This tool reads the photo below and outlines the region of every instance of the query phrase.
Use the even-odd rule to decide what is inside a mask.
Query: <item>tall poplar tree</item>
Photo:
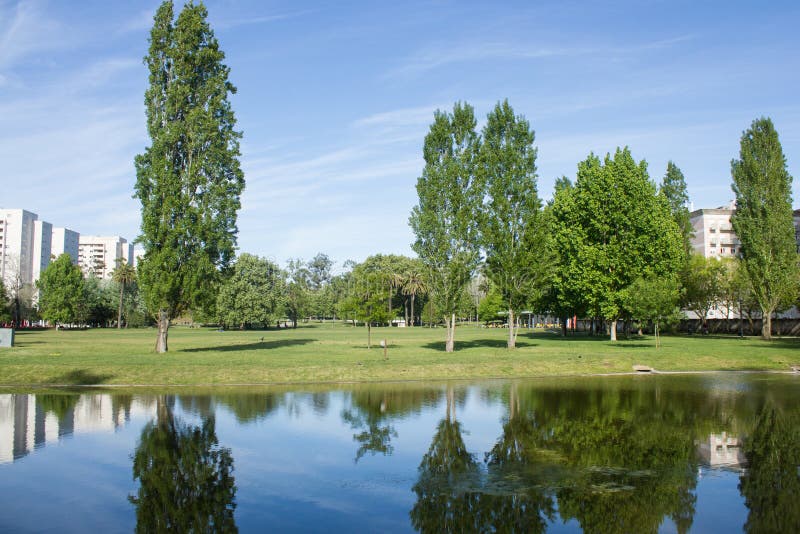
[[[430,294],[436,309],[442,313],[446,328],[445,351],[452,352],[454,348],[456,314],[460,306],[465,285],[469,282],[479,260],[477,213],[481,202],[482,190],[475,174],[475,159],[478,140],[473,108],[467,104],[456,103],[452,113],[436,110],[429,132],[425,138],[423,151],[425,166],[416,186],[420,203],[413,208],[409,222],[417,238],[412,247],[426,268]]]
[[[755,299],[762,311],[762,338],[771,340],[771,317],[781,303],[789,298],[796,297],[797,285],[797,252],[793,222],[791,191],[792,178],[787,169],[786,160],[776,131],[770,118],[761,118],[753,121],[751,128],[744,132],[741,138],[740,157],[731,161],[731,169],[733,180],[732,188],[736,196],[736,210],[732,217],[733,228],[741,243],[740,249],[744,266],[751,281]]]
[[[201,4],[187,3],[175,21],[173,1],[165,1],[157,10],[151,32],[149,53],[144,59],[150,74],[145,99],[148,132],[152,143],[135,160],[137,180],[134,196],[142,203],[142,234],[139,239],[146,250],[139,269],[140,282],[149,309],[155,313],[158,325],[157,352],[167,352],[167,337],[170,320],[190,307],[204,307],[213,303],[221,269],[227,267],[234,256],[237,229],[235,221],[245,180],[238,159],[241,133],[235,130],[235,119],[228,96],[237,90],[228,80],[230,69],[223,63],[224,55],[207,21],[207,9]]]
[[[687,206],[689,199],[687,188],[684,176],[679,167],[674,162],[668,161],[666,173],[662,180],[659,190],[659,193],[664,196],[667,201],[673,219],[681,230],[686,257],[691,253],[692,249],[691,241],[694,236],[694,232],[690,220],[690,213]]]
[[[480,224],[481,242],[486,254],[486,274],[502,297],[508,316],[508,348],[514,348],[517,336],[516,315],[526,304],[532,302],[543,283],[548,255],[544,245],[547,234],[545,229],[537,190],[535,134],[525,117],[515,115],[507,100],[497,104],[488,116],[478,153],[477,175],[485,188],[485,199],[480,210]]]

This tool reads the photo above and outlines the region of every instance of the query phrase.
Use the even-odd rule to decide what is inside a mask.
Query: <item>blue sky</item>
[[[800,40],[796,32],[800,6],[797,2],[678,1],[542,2],[289,2],[214,0],[205,4],[239,92],[231,99],[243,137],[241,159],[247,182],[239,218],[239,248],[282,262],[291,257],[309,258],[321,250],[339,263],[378,252],[411,254],[408,215],[416,200],[415,184],[422,168],[421,146],[435,108],[450,108],[458,100],[472,103],[481,122],[496,102],[507,97],[517,113],[527,116],[536,132],[540,195],[548,199],[556,176],[574,177],[577,163],[593,151],[602,154],[628,144],[636,158],[648,161],[651,178],[659,182],[670,158],[684,171],[694,207],[715,207],[731,201],[730,160],[737,156],[740,135],[757,116],[771,116],[781,137],[791,175],[800,178]],[[147,145],[143,99],[147,74],[142,62],[156,2],[0,1],[0,206],[31,209],[47,221],[88,234],[117,234],[132,239],[139,231],[139,204],[131,196],[135,175],[132,158]],[[794,182],[795,206],[800,205],[800,187]]]

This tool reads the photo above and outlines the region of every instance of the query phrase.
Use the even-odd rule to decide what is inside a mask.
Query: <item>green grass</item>
[[[366,348],[366,329],[337,324],[312,324],[293,330],[267,331],[225,331],[172,327],[169,333],[170,352],[162,356],[153,352],[156,332],[152,329],[65,331],[18,331],[13,349],[0,349],[0,385],[220,385],[477,378],[498,377],[504,378],[630,372],[634,364],[648,365],[660,371],[767,370],[789,371],[789,366],[800,363],[800,338],[780,338],[767,343],[756,338],[705,336],[663,336],[661,348],[656,349],[653,337],[643,337],[611,343],[605,339],[582,336],[563,338],[552,332],[522,330],[515,350],[505,349],[506,330],[462,326],[456,332],[456,353],[444,353],[444,330],[423,328],[373,328],[373,344],[384,338],[389,340],[388,359],[384,360],[381,347]]]

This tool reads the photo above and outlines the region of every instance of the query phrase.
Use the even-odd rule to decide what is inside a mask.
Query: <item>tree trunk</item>
[[[508,313],[508,319],[509,337],[507,343],[507,348],[511,349],[515,348],[516,335],[515,334],[515,318],[513,309],[509,308]]]
[[[447,333],[446,334],[446,345],[445,349],[448,354],[454,352],[454,342],[455,320],[455,315],[454,313],[450,316],[446,316],[445,319]]]
[[[414,326],[414,322],[415,318],[414,313],[414,306],[415,296],[412,292],[410,302],[410,322],[409,326],[412,327]]]
[[[170,319],[166,310],[163,309],[159,310],[158,327],[158,334],[155,352],[160,353],[166,353],[168,350],[168,331]]]
[[[562,317],[561,320],[561,325],[562,333],[563,337],[567,338],[568,329],[567,325],[568,319],[567,317]]]
[[[658,322],[654,322],[654,331],[656,342],[656,348],[660,348],[659,335],[659,327]]]
[[[121,330],[122,309],[123,305],[124,289],[124,284],[120,283],[120,292],[118,312],[118,317],[117,328]]]
[[[610,321],[610,341],[617,341],[617,319],[615,318]]]
[[[772,327],[771,326],[772,311],[762,310],[762,338],[765,340],[771,340],[772,337],[771,334]]]
[[[371,349],[371,326],[370,321],[366,321],[366,323],[368,334],[368,349]]]

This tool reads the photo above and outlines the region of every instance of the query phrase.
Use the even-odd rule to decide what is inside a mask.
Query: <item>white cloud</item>
[[[0,4],[0,69],[9,69],[26,57],[40,52],[59,49],[72,43],[76,38],[73,34],[67,31],[62,24],[47,15],[47,11],[41,3],[36,1],[19,1],[16,5]]]
[[[491,60],[527,60],[562,57],[595,56],[611,60],[620,58],[650,50],[667,48],[694,38],[691,34],[650,42],[638,43],[627,46],[614,46],[593,44],[585,46],[550,46],[492,41],[477,42],[473,40],[466,42],[441,42],[417,52],[384,75],[385,78],[411,78],[446,65],[457,63]]]

